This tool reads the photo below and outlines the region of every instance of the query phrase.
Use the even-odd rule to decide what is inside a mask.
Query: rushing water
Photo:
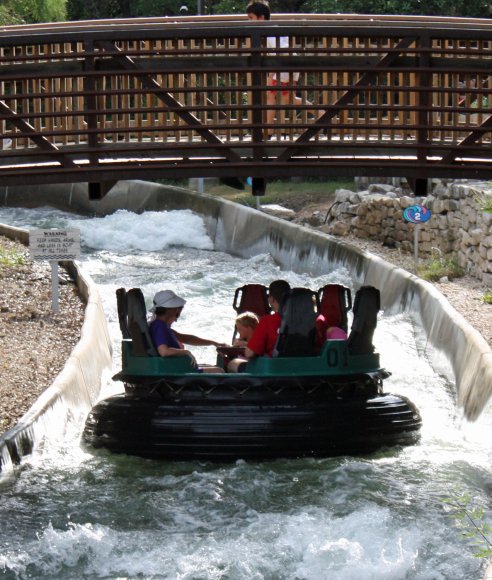
[[[235,579],[377,580],[386,579],[480,579],[485,562],[473,556],[476,548],[463,538],[456,521],[448,512],[442,498],[467,492],[483,507],[490,522],[492,413],[490,405],[476,424],[466,425],[455,408],[455,387],[433,370],[424,354],[425,339],[403,315],[381,318],[374,338],[384,365],[394,374],[385,384],[386,390],[408,396],[420,408],[424,423],[420,445],[382,451],[371,456],[289,460],[255,463],[238,461],[230,466],[196,462],[168,463],[93,451],[80,443],[81,424],[71,424],[71,435],[26,459],[17,482],[0,493],[0,574],[6,578],[78,578]],[[119,334],[115,298],[117,287],[141,287],[149,303],[155,291],[169,286],[188,300],[177,328],[228,342],[232,335],[234,312],[231,305],[235,288],[249,282],[267,283],[282,276],[295,285],[316,289],[328,282],[352,283],[344,270],[317,277],[281,271],[267,254],[244,260],[214,251],[200,219],[189,211],[135,215],[123,211],[105,218],[81,219],[48,209],[22,210],[2,208],[0,221],[22,227],[80,227],[83,241],[83,267],[99,285],[115,347],[114,371],[119,370]],[[213,348],[193,348],[200,362],[215,362]],[[104,396],[122,386],[108,381]]]

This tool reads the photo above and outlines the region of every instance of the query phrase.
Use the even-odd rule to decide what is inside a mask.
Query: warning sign
[[[80,258],[80,230],[75,228],[70,229],[38,229],[29,231],[29,245],[30,255],[33,260],[46,260],[51,261],[72,260]]]

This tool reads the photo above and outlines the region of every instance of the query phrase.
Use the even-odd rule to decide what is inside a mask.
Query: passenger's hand
[[[192,368],[196,369],[198,366],[197,362],[193,354],[189,351],[185,350],[186,355],[191,359],[191,364]]]

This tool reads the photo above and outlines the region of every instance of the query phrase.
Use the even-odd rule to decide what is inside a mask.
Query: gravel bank
[[[13,251],[24,257],[24,264],[7,266],[0,262],[0,366],[2,379],[0,383],[0,434],[13,427],[44,390],[49,387],[62,369],[72,350],[79,340],[84,317],[85,306],[80,297],[76,286],[63,269],[59,268],[59,313],[52,313],[51,280],[51,270],[48,262],[32,262],[29,258],[28,249],[22,244],[0,236],[0,247],[8,252]]]

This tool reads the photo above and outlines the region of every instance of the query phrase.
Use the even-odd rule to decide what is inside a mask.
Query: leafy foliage
[[[342,0],[307,0],[301,4],[300,11],[310,13],[355,13],[362,14],[431,15],[488,17],[491,13],[491,8],[489,3],[483,0],[429,0],[425,2],[421,0]],[[280,9],[284,6],[285,2],[278,2]],[[281,11],[288,11],[283,9]]]
[[[66,4],[67,0],[5,0],[0,8],[0,23],[5,24],[35,23],[63,21],[67,19]]]
[[[187,0],[135,0],[131,2],[128,0],[105,0],[103,3],[96,0],[68,0],[68,13],[71,20],[92,19],[122,18],[131,17],[147,17],[170,16],[182,14],[181,7],[186,5],[187,9],[186,14],[192,15],[197,13],[197,4],[198,0],[191,2]],[[205,0],[202,0],[203,5]]]
[[[446,277],[450,280],[457,278],[463,277],[464,273],[463,269],[458,264],[454,258],[444,258],[440,252],[436,249],[438,253],[438,257],[435,256],[435,251],[432,258],[423,262],[424,263],[418,265],[417,270],[417,274],[422,278],[428,281],[434,282],[439,280],[444,277]]]
[[[477,202],[479,205],[481,211],[488,213],[492,213],[492,195],[480,194],[482,195],[477,195],[475,198]]]
[[[199,2],[202,14],[244,14],[247,0],[106,0],[102,2],[98,0],[5,0],[0,6],[0,24],[10,24],[61,21],[66,19],[75,20],[180,15],[182,6],[186,6],[188,15],[196,14]],[[492,16],[492,6],[487,0],[429,0],[425,3],[421,0],[342,0],[286,0],[271,0],[270,4],[273,13],[327,13],[390,14],[410,14],[480,17],[485,18]]]
[[[23,21],[19,15],[12,11],[11,7],[7,6],[5,3],[0,6],[0,25],[10,25],[21,24]]]
[[[460,529],[463,537],[471,543],[476,548],[475,557],[484,558],[490,558],[492,555],[492,527],[485,521],[484,517],[485,513],[483,507],[479,506],[473,505],[470,493],[464,492],[465,493],[454,492],[451,498],[443,498],[443,501],[448,507],[450,515],[455,519],[457,525]]]
[[[492,291],[486,291],[482,299],[486,304],[488,304],[492,305]]]
[[[96,0],[68,0],[67,10],[69,19],[74,20],[99,19],[115,18],[122,17],[125,6],[118,0],[106,0],[103,2]]]
[[[410,14],[480,17],[484,18],[492,16],[491,4],[486,0],[429,0],[425,3],[421,0],[342,0],[292,0],[271,0],[270,5],[273,13],[327,13],[390,14]],[[68,0],[68,13],[71,20],[82,19],[179,15],[181,6],[187,6],[187,14],[196,14],[199,1],[202,14],[244,14],[247,0],[133,0],[107,0],[100,2],[93,0]]]

